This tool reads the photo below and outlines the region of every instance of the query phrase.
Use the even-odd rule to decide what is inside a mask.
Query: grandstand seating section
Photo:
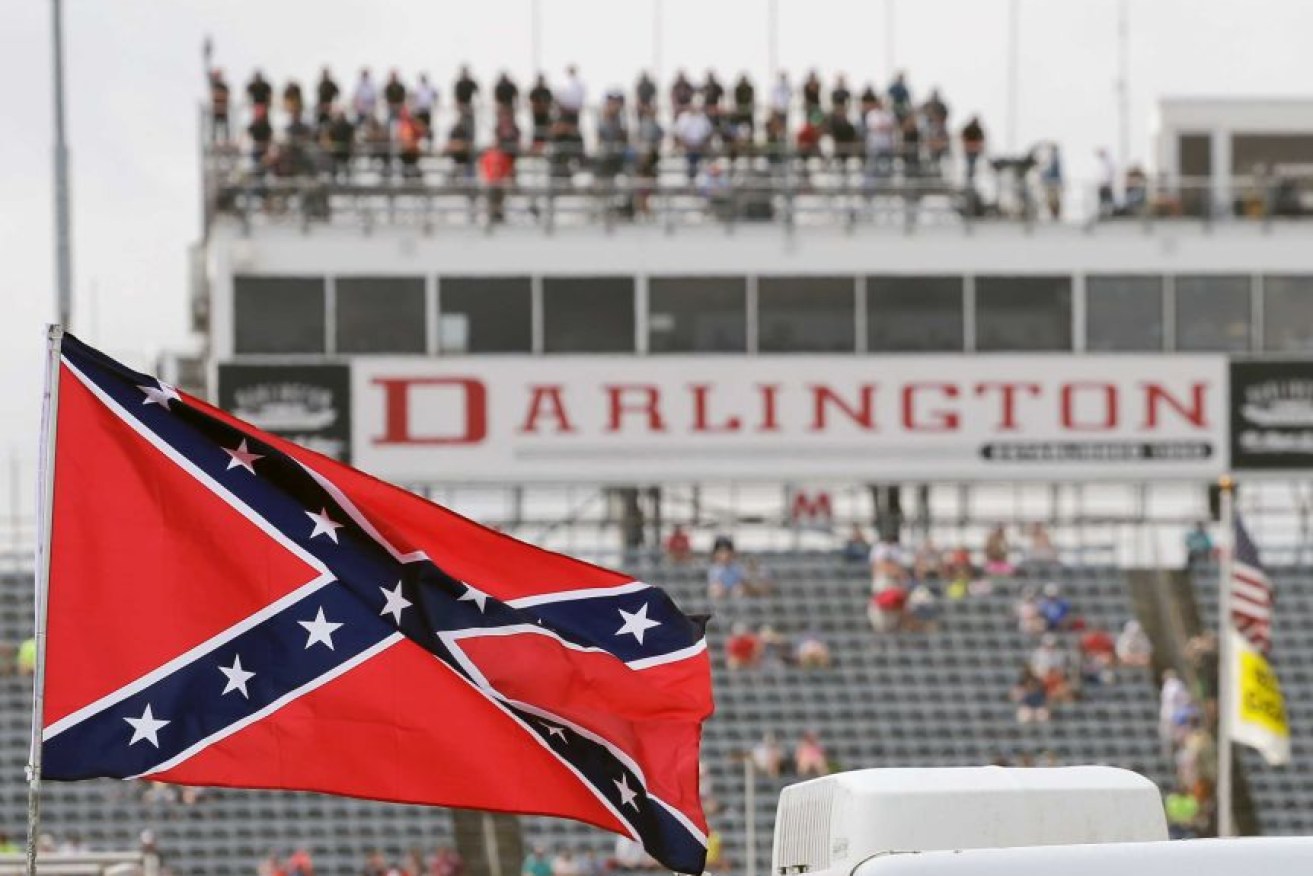
[[[686,611],[715,613],[710,631],[719,711],[707,728],[704,758],[721,811],[712,818],[738,871],[744,860],[742,768],[736,757],[772,729],[788,749],[803,729],[817,729],[831,757],[842,767],[983,764],[1001,755],[1051,751],[1061,763],[1104,762],[1141,769],[1160,783],[1170,781],[1171,765],[1159,752],[1156,735],[1156,694],[1145,670],[1120,670],[1118,684],[1093,690],[1085,701],[1060,708],[1049,726],[1018,726],[1007,694],[1033,642],[1017,631],[1012,608],[1023,581],[996,581],[993,593],[946,604],[939,631],[878,639],[870,632],[864,610],[868,587],[866,567],[821,554],[780,554],[762,558],[777,583],[774,595],[709,605],[702,566],[636,565],[635,576],[668,587]],[[365,850],[378,846],[396,858],[409,848],[451,841],[450,819],[445,811],[282,792],[207,791],[196,806],[142,803],[141,788],[116,781],[47,785],[43,815],[45,828],[58,837],[74,830],[96,847],[131,848],[141,827],[154,828],[162,850],[179,873],[249,874],[267,851],[308,843],[321,874],[358,872]],[[1313,582],[1306,573],[1300,580],[1281,575],[1276,641],[1301,753],[1313,738]],[[812,628],[830,643],[838,663],[831,670],[726,671],[722,640],[735,621],[771,625],[788,636]],[[27,749],[30,680],[1,678],[3,727],[0,732],[0,829],[21,837],[25,823],[26,788],[20,779]],[[1313,832],[1313,763],[1282,771],[1266,770],[1247,758],[1267,833]],[[1121,572],[1113,568],[1086,568],[1055,573],[1079,613],[1094,623],[1114,630],[1131,612]],[[524,818],[525,842],[611,852],[611,836],[567,822]],[[31,629],[30,578],[11,575],[0,580],[0,642],[19,642]],[[768,868],[770,831],[779,781],[758,779],[756,816],[759,871]],[[1199,587],[1210,594],[1212,585],[1201,575]]]

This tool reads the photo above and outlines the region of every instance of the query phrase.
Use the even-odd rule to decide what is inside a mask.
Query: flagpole
[[[1228,474],[1219,479],[1220,495],[1220,515],[1223,526],[1222,548],[1219,565],[1218,608],[1218,667],[1217,690],[1218,694],[1216,798],[1218,837],[1229,837],[1234,835],[1232,800],[1232,737],[1233,709],[1232,672],[1231,597],[1235,542],[1234,481]]]
[[[35,628],[36,660],[33,683],[33,712],[29,759],[26,771],[29,788],[26,876],[35,876],[39,827],[42,749],[41,740],[44,709],[47,604],[50,576],[51,542],[60,358],[64,328],[56,324],[47,327],[47,359],[41,423],[41,443],[38,469],[39,521],[35,561]]]

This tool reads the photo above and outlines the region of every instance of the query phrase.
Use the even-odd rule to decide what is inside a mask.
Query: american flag
[[[1231,590],[1230,597],[1232,621],[1239,632],[1256,648],[1266,655],[1271,649],[1271,618],[1275,600],[1274,588],[1259,558],[1257,549],[1237,513],[1234,519],[1234,548],[1230,584]]]

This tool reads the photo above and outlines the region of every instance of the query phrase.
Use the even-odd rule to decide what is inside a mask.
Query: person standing
[[[802,86],[802,94],[804,117],[810,120],[820,110],[821,102],[822,84],[816,70],[812,68]]]
[[[254,113],[259,108],[263,108],[266,117],[271,107],[273,88],[264,78],[261,71],[257,68],[247,86],[246,91]]]
[[[415,119],[422,127],[422,135],[425,140],[431,142],[432,138],[433,114],[437,104],[438,96],[426,73],[421,73],[411,98],[413,115]]]
[[[528,95],[532,124],[532,142],[535,149],[540,149],[547,142],[551,125],[551,119],[554,102],[554,95],[547,83],[545,76],[540,73]]]
[[[844,112],[846,115],[847,108],[852,96],[851,91],[848,86],[844,74],[840,73],[837,77],[833,88],[832,88],[830,96],[832,112]]]
[[[696,178],[699,166],[706,152],[713,133],[713,126],[699,105],[695,102],[676,120],[674,132],[675,137],[686,157],[688,178],[691,184]]]
[[[226,142],[231,139],[231,131],[229,118],[230,90],[224,78],[222,70],[216,67],[211,71],[210,78],[211,117],[210,138],[212,142]]]
[[[407,91],[399,76],[398,71],[394,69],[390,73],[383,90],[383,95],[387,111],[389,123],[396,123],[401,118],[401,112],[405,105]]]
[[[734,88],[733,96],[734,100],[734,125],[742,130],[745,126],[750,140],[755,121],[755,89],[747,73],[743,72],[740,76]]]
[[[961,141],[966,163],[966,181],[968,185],[974,182],[978,161],[984,155],[986,148],[986,135],[977,115],[973,116],[964,127],[961,133]]]
[[[353,96],[353,107],[358,125],[363,125],[366,121],[374,118],[376,109],[378,96],[376,87],[372,81],[369,68],[362,68]]]
[[[321,127],[329,123],[332,117],[334,105],[341,93],[339,87],[333,78],[328,67],[324,67],[316,87],[316,116],[317,122]]]
[[[1115,185],[1117,173],[1115,163],[1106,149],[1100,148],[1095,151],[1099,168],[1098,201],[1100,218],[1105,218],[1116,214],[1115,191]]]
[[[299,121],[303,112],[304,101],[301,87],[297,81],[289,80],[284,88],[282,96],[284,112],[293,119]]]
[[[771,91],[769,104],[772,117],[777,117],[781,125],[787,125],[787,119],[792,98],[792,90],[786,72],[780,71],[777,80]]]
[[[585,87],[578,74],[577,67],[573,64],[566,67],[566,82],[557,94],[557,103],[562,123],[577,128],[586,98]]]
[[[683,69],[677,71],[676,77],[671,86],[670,96],[672,113],[676,119],[692,104],[696,90]]]
[[[647,71],[643,71],[635,87],[635,95],[637,112],[641,114],[646,109],[654,109],[656,104],[657,86]]]
[[[498,108],[514,111],[518,102],[519,88],[506,71],[502,71],[494,86],[494,100]]]
[[[890,176],[892,172],[897,124],[895,116],[883,106],[883,102],[876,98],[864,119],[868,181],[874,183]]]
[[[453,97],[457,111],[467,128],[472,131],[473,123],[474,101],[480,89],[478,84],[471,74],[467,65],[462,65],[459,70],[457,78],[453,86]]]

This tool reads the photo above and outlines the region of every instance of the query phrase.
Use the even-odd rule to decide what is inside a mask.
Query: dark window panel
[[[631,353],[635,351],[634,332],[634,281],[632,277],[599,277],[571,278],[556,277],[543,279],[544,351],[548,353]]]
[[[335,322],[336,352],[348,354],[423,354],[426,350],[426,312],[424,279],[415,277],[338,277],[335,282],[336,317]]]
[[[1313,276],[1272,276],[1264,278],[1264,300],[1263,304],[1264,348],[1270,352],[1307,354],[1313,351]]]
[[[855,281],[849,277],[773,277],[758,279],[758,350],[763,353],[852,353],[855,349]]]
[[[980,277],[976,279],[976,349],[983,352],[1017,352],[1070,351],[1072,347],[1071,320],[1071,278],[1066,276]]]
[[[1163,278],[1150,276],[1090,276],[1086,282],[1086,347],[1091,352],[1160,352],[1164,349]]]
[[[266,277],[236,276],[234,280],[234,349],[237,354],[319,354],[325,353],[326,309],[325,282],[322,277]]]
[[[442,277],[440,281],[439,349],[445,354],[532,353],[532,300],[531,281],[529,277]]]
[[[964,282],[962,277],[914,277],[889,276],[867,278],[867,342],[869,351],[875,353],[920,352],[962,352],[964,342]]]
[[[1201,352],[1245,352],[1251,349],[1251,280],[1246,276],[1193,276],[1176,278],[1175,285],[1176,347],[1179,351]]]
[[[747,350],[746,278],[740,277],[653,277],[648,282],[649,316],[649,350],[654,353],[741,353]]]

